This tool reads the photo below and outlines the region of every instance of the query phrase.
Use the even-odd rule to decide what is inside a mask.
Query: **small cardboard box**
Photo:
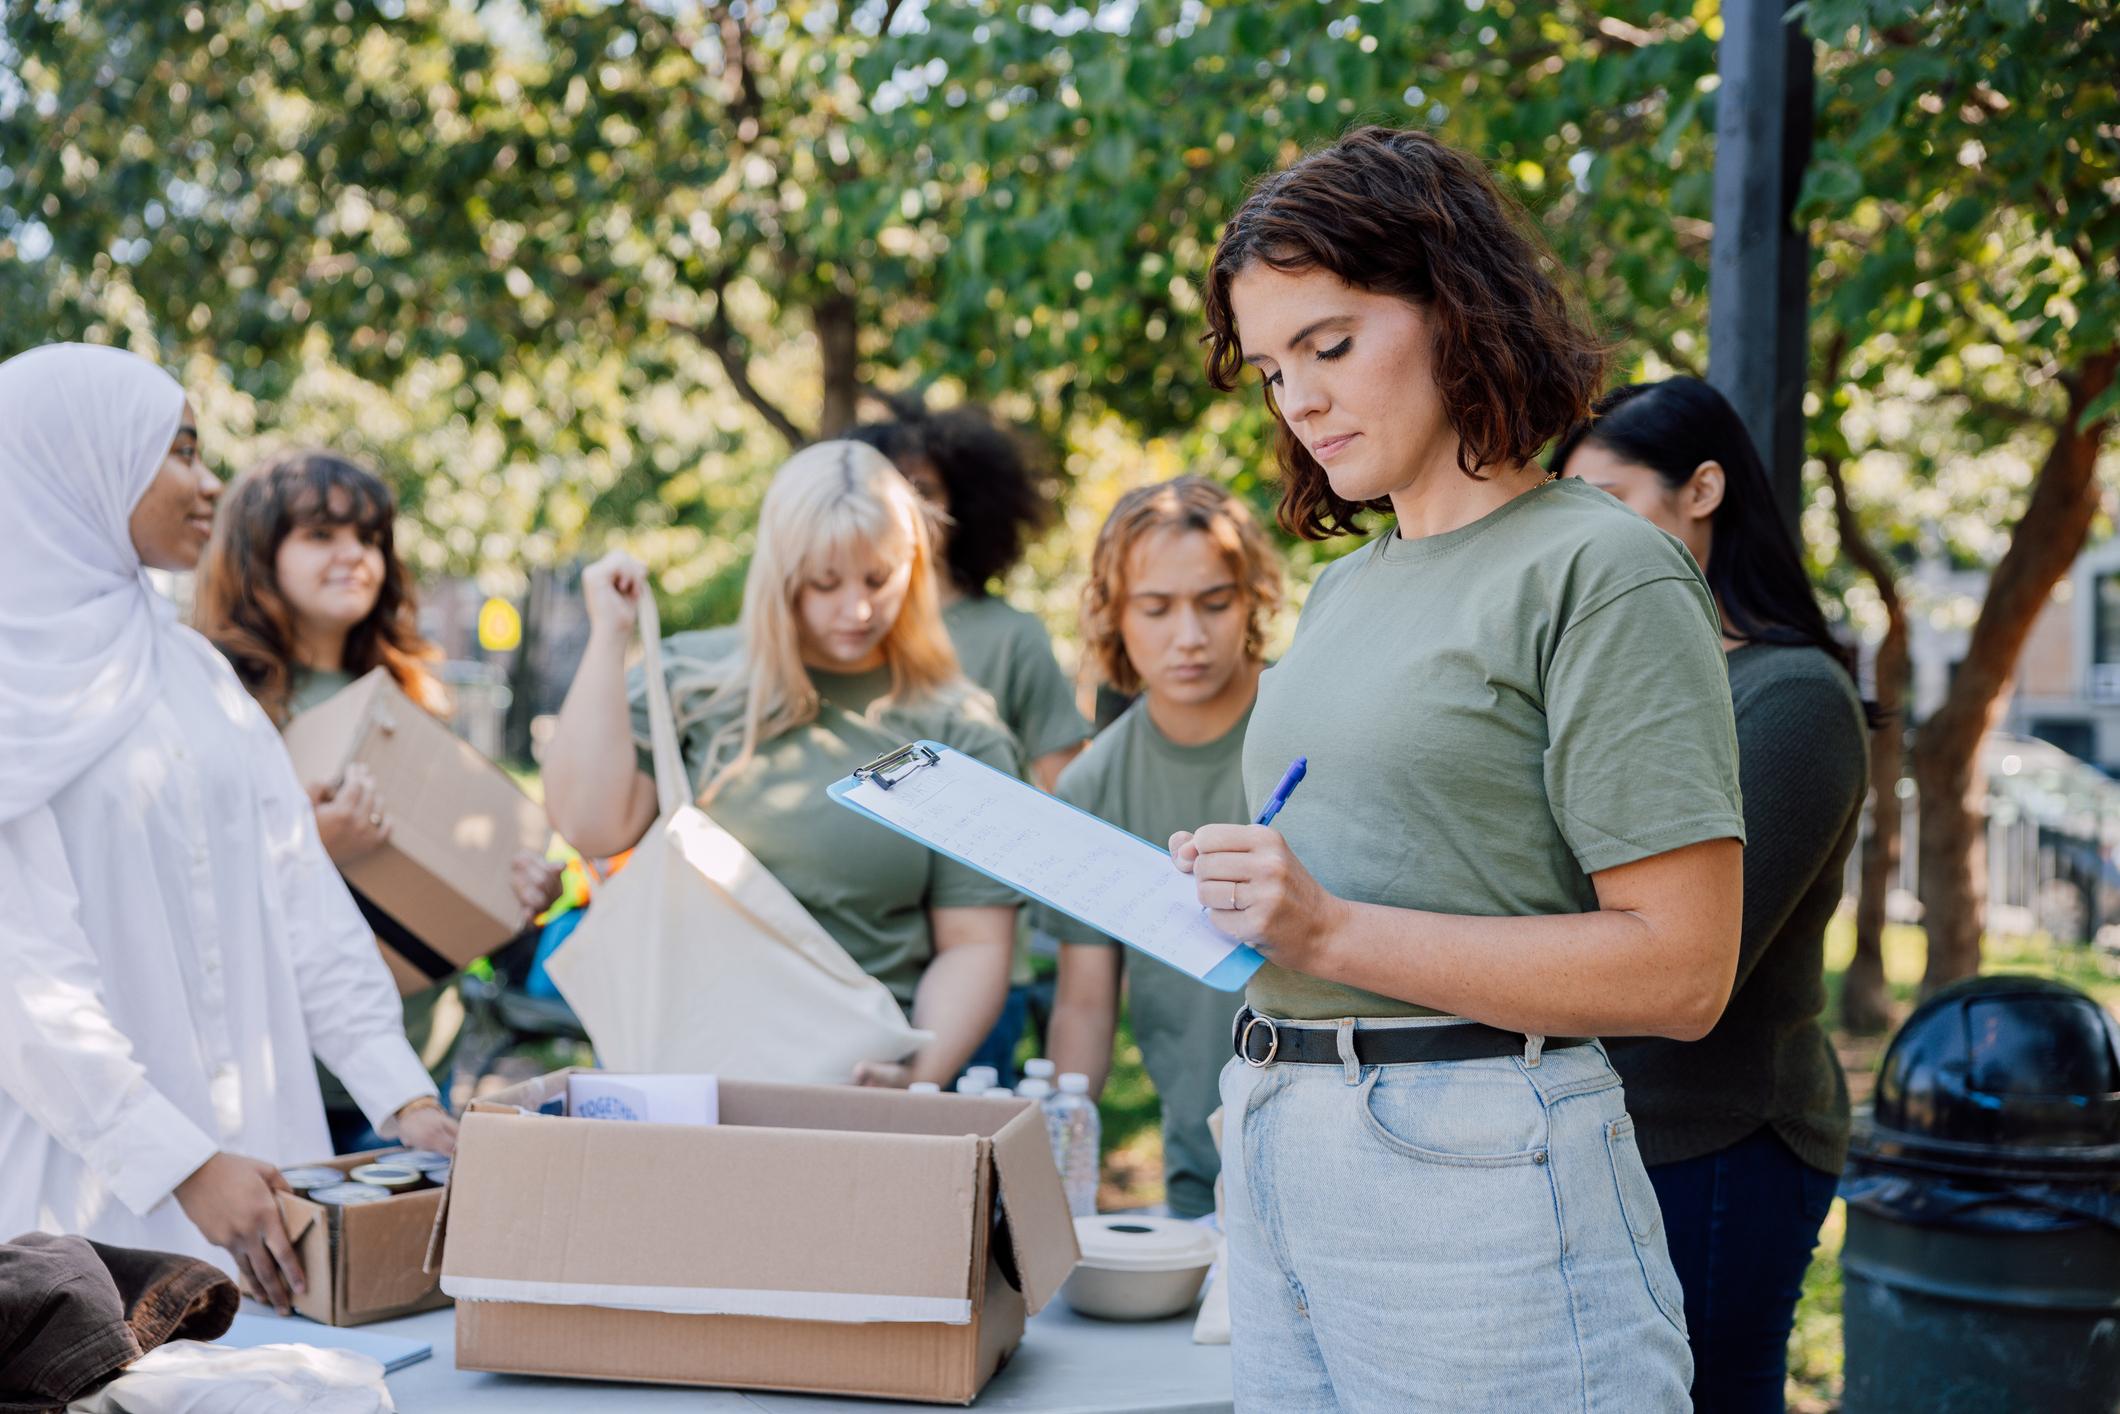
[[[543,853],[551,833],[541,808],[522,793],[505,773],[403,694],[385,670],[379,667],[296,719],[288,727],[284,740],[305,786],[335,786],[355,761],[371,770],[392,831],[386,844],[342,871],[370,919],[401,992],[416,993],[516,935],[522,911],[511,882],[511,861],[520,850]]]
[[[1021,1341],[1025,1322],[1057,1293],[1080,1256],[1042,1115],[1031,1101],[721,1079],[718,1124],[709,1127],[584,1119],[564,1116],[569,1072],[559,1072],[477,1101],[463,1119],[455,1165],[429,1256],[456,1305],[456,1352],[459,1369],[852,1395],[969,1404]]]
[[[449,1303],[434,1276],[425,1270],[425,1257],[443,1197],[442,1189],[428,1188],[342,1209],[283,1193],[277,1197],[287,1231],[302,1265],[307,1291],[292,1302],[295,1311],[327,1325],[352,1326],[433,1309]],[[303,1167],[329,1167],[348,1173],[359,1165],[388,1158],[388,1150],[333,1158]]]

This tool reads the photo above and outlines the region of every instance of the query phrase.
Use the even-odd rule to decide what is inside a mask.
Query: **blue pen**
[[[1307,769],[1307,757],[1298,757],[1286,771],[1259,814],[1256,824],[1263,826],[1271,823],[1287,802],[1294,789],[1305,776]]]

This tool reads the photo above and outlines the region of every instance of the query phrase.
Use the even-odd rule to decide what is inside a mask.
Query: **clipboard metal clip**
[[[920,742],[913,742],[883,755],[853,771],[855,781],[872,782],[880,789],[887,790],[919,769],[938,764],[941,759],[934,750]]]

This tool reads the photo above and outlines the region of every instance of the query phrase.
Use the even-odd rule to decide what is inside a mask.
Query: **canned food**
[[[307,1195],[313,1202],[336,1207],[351,1206],[384,1200],[391,1196],[390,1191],[361,1182],[344,1182],[313,1190]]]
[[[438,1187],[444,1186],[448,1183],[451,1166],[449,1161],[445,1160],[439,1164],[422,1170],[423,1176],[432,1184]]]
[[[438,1164],[445,1165],[450,1162],[450,1156],[434,1150],[424,1149],[410,1149],[399,1155],[392,1156],[386,1161],[392,1164],[407,1166],[424,1171]]]
[[[324,1166],[304,1166],[284,1169],[280,1173],[292,1190],[298,1194],[307,1194],[314,1190],[347,1182],[346,1175],[337,1169]]]
[[[418,1188],[423,1181],[420,1171],[410,1166],[393,1163],[370,1163],[354,1168],[348,1176],[354,1182],[370,1185],[388,1193],[406,1192]]]

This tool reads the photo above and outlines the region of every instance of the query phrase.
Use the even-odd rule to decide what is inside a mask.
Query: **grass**
[[[1099,1205],[1109,1210],[1162,1202],[1160,1109],[1129,1027],[1122,1016],[1111,1077],[1101,1101],[1105,1159]],[[1788,1408],[1796,1414],[1831,1414],[1839,1409],[1843,1370],[1840,1252],[1847,1222],[1844,1204],[1836,1200],[1826,1221],[1800,1297],[1789,1348]],[[2089,993],[2111,1009],[2120,1010],[2120,978],[2102,971],[2091,948],[2059,944],[2041,935],[2033,938],[1990,938],[1985,946],[1983,971],[2029,973],[2062,980]],[[1885,971],[1896,1025],[1914,1006],[1925,960],[1925,936],[1917,926],[1889,926],[1883,941]],[[1857,1037],[1836,1029],[1831,1033],[1857,1104],[1867,1102],[1886,1037]],[[1826,940],[1828,1019],[1837,1018],[1844,974],[1854,946],[1852,918],[1845,910],[1830,926]]]

